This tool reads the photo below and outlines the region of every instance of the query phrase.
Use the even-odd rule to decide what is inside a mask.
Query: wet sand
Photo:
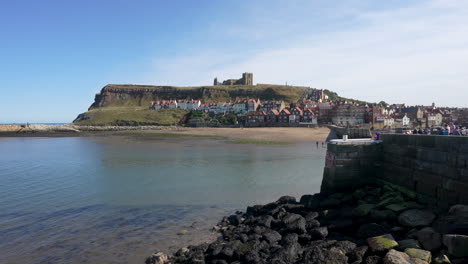
[[[235,140],[253,140],[296,143],[305,142],[313,142],[317,141],[322,142],[328,137],[329,129],[325,127],[313,128],[291,127],[282,127],[242,128],[199,128],[177,127],[149,127],[140,130],[134,127],[130,130],[125,130],[117,131],[113,130],[109,131],[104,130],[98,131],[93,131],[88,126],[87,130],[78,132],[72,131],[31,131],[17,132],[0,129],[0,137],[65,137],[88,136],[110,136],[127,135],[131,136],[136,134],[145,133],[178,134],[190,136],[192,135],[203,136],[224,137]],[[74,126],[74,128],[80,128]]]

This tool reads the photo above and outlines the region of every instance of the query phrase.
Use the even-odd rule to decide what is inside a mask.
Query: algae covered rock
[[[423,260],[427,262],[431,262],[431,260],[432,256],[430,251],[423,250],[421,249],[409,248],[405,250],[405,253],[411,257],[411,258],[415,258]]]
[[[378,252],[389,250],[394,248],[398,246],[398,244],[395,240],[391,234],[386,234],[384,235],[378,236],[366,239],[369,246],[373,251]]]
[[[362,217],[367,215],[375,206],[374,204],[362,204],[353,209],[352,213],[354,217],[355,216]]]

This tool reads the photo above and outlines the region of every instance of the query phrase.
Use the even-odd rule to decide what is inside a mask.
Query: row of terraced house
[[[167,100],[151,102],[150,109],[180,108],[190,110],[197,110],[217,114],[235,113],[236,114],[245,115],[246,125],[251,126],[265,126],[277,124],[297,124],[301,123],[314,124],[319,124],[355,125],[368,124],[376,129],[401,127],[405,128],[441,126],[445,124],[454,123],[463,126],[468,126],[468,109],[437,108],[434,103],[430,106],[407,106],[403,104],[399,104],[385,106],[375,104],[367,105],[346,101],[320,102],[305,100],[297,104],[287,105],[282,101],[261,101],[257,99],[242,99],[232,103],[222,102],[206,104],[202,104],[200,100]]]

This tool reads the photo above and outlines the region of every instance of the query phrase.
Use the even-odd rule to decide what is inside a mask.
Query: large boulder
[[[414,264],[410,257],[405,253],[397,251],[393,249],[391,249],[385,256],[383,260],[383,263],[386,264]]]
[[[367,242],[372,251],[377,252],[381,252],[392,249],[398,246],[398,244],[395,240],[391,234],[386,234],[384,235],[378,236],[370,238],[367,239]]]
[[[429,210],[415,209],[411,209],[405,211],[399,215],[398,220],[401,225],[409,227],[419,227],[428,226],[432,223],[435,218],[435,215]]]
[[[468,257],[468,236],[463,235],[449,234],[445,234],[443,238],[443,244],[448,247],[448,252],[452,255],[456,257]]]
[[[420,249],[409,248],[405,250],[405,253],[411,257],[411,258],[415,258],[423,260],[429,263],[431,262],[432,256],[430,251],[428,251]]]
[[[440,233],[435,232],[434,228],[429,227],[425,227],[417,232],[416,236],[418,240],[421,244],[424,249],[431,251],[436,250],[440,248],[442,244],[441,238],[442,238]]]

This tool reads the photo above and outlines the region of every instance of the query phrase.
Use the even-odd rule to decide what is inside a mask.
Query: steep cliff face
[[[283,100],[288,103],[295,102],[304,94],[305,88],[301,87],[285,86],[260,86],[262,87],[241,85],[237,86],[212,86],[190,87],[158,86],[130,85],[111,85],[104,86],[100,93],[96,94],[94,102],[89,109],[92,109],[111,106],[149,106],[150,101],[155,100],[184,99],[201,99],[204,103],[208,103],[220,101],[233,101],[237,99],[252,98],[258,98],[262,100]]]

